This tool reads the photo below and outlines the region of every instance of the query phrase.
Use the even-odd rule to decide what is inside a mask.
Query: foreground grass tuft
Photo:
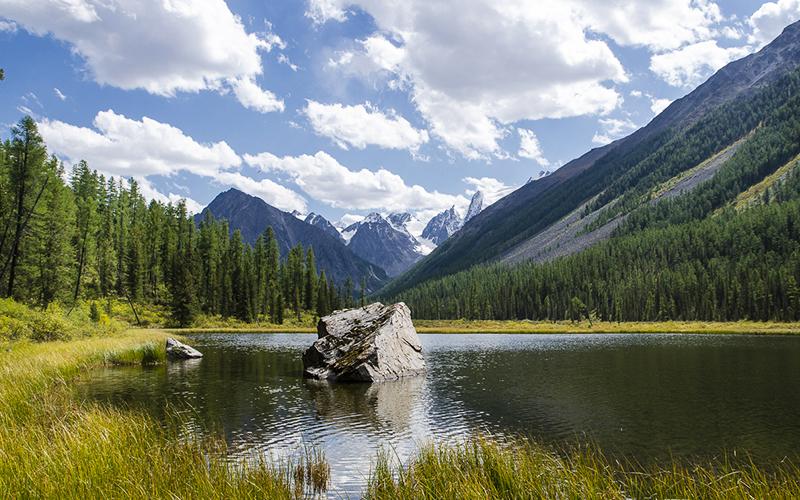
[[[132,348],[112,351],[105,353],[104,358],[105,365],[135,365],[150,366],[160,364],[166,361],[166,348],[165,343],[157,343],[151,341]]]
[[[583,448],[559,453],[524,439],[517,440],[511,445],[478,438],[457,446],[429,446],[422,448],[414,459],[405,467],[393,467],[389,455],[381,453],[370,479],[366,496],[371,499],[407,499],[440,498],[476,499],[493,498],[553,498],[612,499],[643,498],[702,498],[706,499],[753,498],[800,498],[800,472],[795,465],[783,464],[768,472],[748,462],[734,463],[723,461],[706,465],[684,466],[675,462],[668,468],[646,468],[609,461],[599,452]]]

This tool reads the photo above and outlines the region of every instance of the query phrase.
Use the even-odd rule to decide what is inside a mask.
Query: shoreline
[[[591,325],[586,321],[580,322],[487,321],[483,320],[414,320],[414,326],[419,334],[561,334],[565,335],[584,334],[665,334],[770,335],[800,335],[800,323],[755,322],[751,321],[729,322],[672,321],[664,322],[624,322],[620,323],[596,322]],[[256,334],[279,333],[316,333],[316,328],[311,326],[301,327],[296,326],[284,327],[280,325],[253,325],[239,327],[159,328],[163,331],[176,334],[219,333],[249,333]]]
[[[0,464],[0,485],[12,495],[76,498],[80,496],[177,496],[268,498],[301,498],[326,489],[336,465],[328,463],[323,454],[306,457],[306,462],[258,462],[237,469],[229,464],[221,437],[182,441],[176,427],[166,426],[146,415],[102,404],[74,403],[74,380],[91,370],[110,364],[145,365],[143,345],[162,345],[166,336],[179,330],[151,329],[130,329],[115,335],[36,343],[25,340],[12,343],[0,355],[0,372],[17,374],[0,382],[0,445],[10,460]],[[479,491],[490,497],[558,496],[562,497],[659,498],[796,497],[800,489],[797,470],[791,461],[762,469],[745,459],[726,456],[709,462],[671,461],[666,468],[611,460],[589,444],[559,450],[522,437],[503,444],[475,435],[459,446],[421,446],[406,464],[396,464],[386,455],[377,455],[362,495],[373,500],[396,498],[421,498],[420,489],[438,497],[463,496]],[[306,476],[311,483],[295,480],[307,468],[316,472]],[[108,482],[109,470],[118,481]]]

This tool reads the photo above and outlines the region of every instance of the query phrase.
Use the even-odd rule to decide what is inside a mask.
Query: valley
[[[0,0],[0,332],[0,498],[271,498],[458,499],[585,498],[800,498],[800,370],[800,2],[761,0],[760,5],[712,0],[530,3],[310,0],[301,2]]]

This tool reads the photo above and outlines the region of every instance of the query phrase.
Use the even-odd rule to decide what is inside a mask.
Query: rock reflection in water
[[[354,421],[368,424],[377,432],[388,430],[402,435],[409,431],[412,421],[418,421],[423,415],[414,415],[415,410],[419,410],[426,387],[426,380],[424,376],[415,376],[393,381],[370,384],[335,384],[324,381],[306,380],[305,385],[313,399],[318,416],[335,425],[348,424]]]

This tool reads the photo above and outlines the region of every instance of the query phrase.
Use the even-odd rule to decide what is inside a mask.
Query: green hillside
[[[552,175],[524,186],[488,208],[412,269],[389,284],[380,294],[385,297],[400,296],[405,291],[426,281],[497,261],[579,208],[585,207],[587,213],[602,209],[602,213],[586,228],[591,231],[616,218],[625,217],[632,219],[627,227],[642,227],[642,218],[659,218],[678,222],[690,213],[697,218],[722,205],[782,165],[797,153],[797,142],[783,136],[793,134],[800,80],[795,72],[800,58],[800,26],[792,25],[772,43],[757,53],[728,65],[687,96],[675,102],[645,127],[625,138],[593,151],[567,164]],[[741,140],[741,147],[716,175],[715,182],[725,184],[722,188],[704,187],[702,197],[684,201],[678,196],[665,203],[652,203],[651,197],[669,181],[690,170]],[[727,168],[728,163],[736,163],[738,167]]]

